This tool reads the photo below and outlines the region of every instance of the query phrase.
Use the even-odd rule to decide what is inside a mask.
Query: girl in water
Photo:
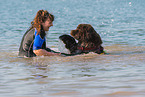
[[[36,15],[34,19],[31,23],[31,27],[27,30],[22,39],[21,44],[19,49],[19,53],[18,56],[28,57],[41,56],[49,56],[60,55],[60,53],[54,51],[46,47],[46,40],[45,35],[46,37],[46,31],[49,31],[49,29],[52,25],[53,27],[54,16],[47,11],[45,10],[39,10]]]

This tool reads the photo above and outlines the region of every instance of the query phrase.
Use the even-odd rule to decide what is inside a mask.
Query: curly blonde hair
[[[46,21],[48,17],[51,21],[54,21],[54,16],[51,14],[46,10],[39,10],[36,15],[34,19],[31,23],[33,28],[36,28],[37,30],[37,35],[40,34],[42,27],[41,23]]]

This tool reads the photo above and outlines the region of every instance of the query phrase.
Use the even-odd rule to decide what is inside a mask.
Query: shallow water
[[[1,0],[0,7],[0,30],[0,45],[1,43],[0,52],[0,97],[41,97],[75,97],[73,96],[80,97],[145,97],[145,77],[144,79],[145,71],[145,47],[144,45],[145,41],[144,37],[145,27],[145,13],[144,0],[78,0],[48,0]],[[95,29],[101,36],[103,41],[103,45],[107,54],[105,55],[99,55],[91,53],[84,55],[80,55],[68,57],[60,56],[45,57],[25,58],[20,58],[17,56],[20,43],[23,35],[28,28],[36,13],[40,9],[45,9],[54,14],[55,17],[54,26],[50,28],[47,37],[47,46],[57,51],[58,51],[58,37],[63,34],[69,34],[71,30],[76,28],[78,24],[83,23],[87,23],[92,25]]]

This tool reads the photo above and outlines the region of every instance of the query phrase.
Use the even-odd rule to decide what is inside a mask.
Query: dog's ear
[[[86,24],[79,24],[77,28],[78,30],[79,28],[79,34],[80,40],[85,42],[89,41],[91,37],[92,37],[90,31],[91,33],[91,28],[90,30],[91,26],[92,25]]]
[[[93,27],[91,27],[88,32],[91,32],[89,33],[87,38],[89,38],[91,42],[94,42],[97,46],[102,44],[103,43],[101,38],[99,34],[95,31]]]
[[[85,39],[85,40],[90,41],[95,40],[97,32],[96,32],[92,26],[88,24],[84,32],[85,36],[84,35]]]

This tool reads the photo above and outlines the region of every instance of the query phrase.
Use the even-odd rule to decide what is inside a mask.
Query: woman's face
[[[48,17],[45,22],[42,23],[42,24],[44,31],[49,31],[49,27],[53,26],[53,21],[51,21]]]

